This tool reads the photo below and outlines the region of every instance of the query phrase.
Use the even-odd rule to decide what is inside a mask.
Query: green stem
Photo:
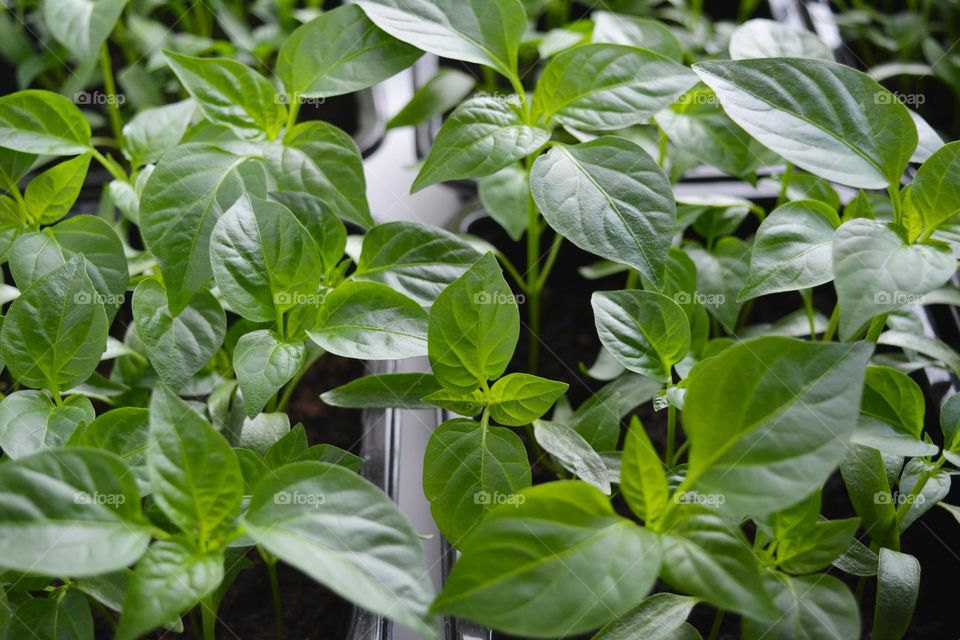
[[[896,519],[898,523],[903,520],[916,498],[920,494],[931,477],[942,467],[946,460],[942,455],[931,469],[924,471],[915,483],[907,497],[902,500],[896,511]]]
[[[277,558],[259,546],[257,548],[267,567],[272,596],[275,622],[275,634],[276,640],[283,640],[284,636],[283,612],[281,595],[277,570]]]
[[[528,189],[527,200],[527,211],[528,217],[527,232],[526,263],[527,271],[525,276],[528,284],[527,288],[528,332],[529,336],[528,355],[528,373],[534,374],[538,371],[540,346],[539,342],[541,290],[540,281],[540,239],[541,231],[539,223],[539,214],[531,193]],[[527,156],[526,163],[528,182],[533,163],[533,156]]]
[[[805,308],[810,331],[810,340],[816,340],[816,333],[815,311],[812,296],[812,290],[807,290],[807,293],[801,293]]]
[[[20,213],[20,221],[25,224],[29,221],[29,215],[25,201],[18,184],[14,183],[10,185],[10,192],[13,196],[18,206]]]
[[[677,413],[676,408],[672,403],[667,406],[667,424],[666,447],[664,460],[667,465],[670,465],[674,459],[676,446],[676,433]],[[667,384],[667,390],[672,386],[672,382]]]
[[[200,604],[203,632],[203,640],[216,640],[216,623],[217,619],[216,608],[214,603],[213,594],[202,599]]]
[[[563,237],[557,233],[553,239],[548,255],[547,259],[542,267],[540,276],[536,284],[537,290],[542,290],[545,285],[558,257],[559,251],[563,242]]]
[[[785,170],[780,180],[781,182],[777,203],[778,207],[787,201],[787,193],[790,180],[794,172],[794,165],[791,163],[787,163]]]
[[[891,184],[888,188],[888,193],[893,206],[894,222],[898,224],[902,224],[903,209],[901,195],[898,184]]]
[[[528,293],[528,285],[526,281],[506,255],[501,252],[497,251],[497,257],[500,263],[512,277],[516,284],[524,293]]]
[[[107,106],[109,119],[114,138],[118,147],[122,145],[123,136],[122,131],[122,123],[117,96],[117,92],[109,49],[107,42],[104,42],[101,48],[100,62],[103,79],[104,87],[107,93]]]
[[[308,361],[285,386],[283,392],[275,406],[275,412],[285,412],[299,383],[302,379],[313,363]]]
[[[128,177],[121,172],[116,166],[114,162],[112,162],[95,149],[91,150],[92,157],[98,161],[111,175],[115,179],[122,182],[128,182]]]
[[[686,451],[689,447],[690,441],[686,439],[680,446],[675,453],[673,459],[670,463],[671,466],[676,466],[679,462],[682,456]]]
[[[666,135],[663,130],[658,127],[658,165],[663,168],[665,165],[668,147],[668,140]]]
[[[866,340],[873,343],[876,343],[885,326],[889,314],[883,314],[873,319],[867,333]]]
[[[838,326],[840,309],[838,304],[836,304],[832,312],[826,329],[821,342],[830,342],[834,337]]]
[[[301,106],[301,100],[299,94],[291,94],[288,106],[288,115],[283,140],[284,143],[288,143],[292,138],[292,132],[296,124]]]
[[[724,617],[725,613],[724,611],[718,609],[714,618],[714,620],[710,631],[707,640],[717,640]]]

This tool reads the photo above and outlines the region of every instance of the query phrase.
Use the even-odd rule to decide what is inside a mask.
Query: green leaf
[[[639,518],[645,521],[655,521],[666,507],[668,502],[669,488],[665,471],[658,455],[638,418],[633,417],[626,437],[621,464],[620,490],[632,512]]]
[[[316,244],[308,231],[286,207],[280,204],[245,195],[218,220],[210,238],[210,260],[214,276],[222,296],[233,311],[250,320],[264,322],[275,320],[279,314],[299,304],[316,304],[322,275],[320,257]]]
[[[450,390],[466,394],[502,376],[514,353],[519,336],[520,323],[518,306],[493,254],[487,254],[438,296],[430,312],[428,332],[428,354],[434,374],[441,385]]]
[[[58,268],[37,280],[12,303],[0,331],[0,352],[11,374],[23,384],[36,388],[47,388],[55,392],[70,389],[84,382],[95,370],[106,347],[108,324],[105,308],[95,298],[96,292],[84,267],[84,258],[78,254]]]
[[[441,291],[460,277],[480,258],[480,254],[467,242],[440,228],[405,222],[393,222],[375,226],[365,235],[357,268],[352,277],[358,280],[380,282],[424,305],[432,305]]]
[[[17,151],[40,155],[71,156],[86,153],[91,147],[91,129],[81,111],[65,97],[47,91],[35,90],[25,90],[0,97],[0,146]]]
[[[441,389],[422,398],[432,405],[462,416],[473,417],[482,413],[487,403],[487,398],[484,392],[477,388],[468,394]]]
[[[381,29],[425,51],[447,58],[489,66],[508,78],[516,78],[518,51],[527,22],[523,6],[516,0],[492,0],[482,3],[464,3],[460,0],[361,0],[358,4]]]
[[[0,446],[9,459],[18,459],[37,452],[64,447],[78,428],[85,423],[93,422],[97,415],[89,399],[78,395],[70,396],[60,405],[55,404],[46,393],[32,390],[12,392],[0,402]]]
[[[271,192],[270,199],[287,207],[314,240],[319,252],[323,271],[329,273],[343,259],[347,240],[347,232],[344,225],[320,199],[305,193],[287,193]]]
[[[820,344],[788,338],[768,337],[742,342],[695,366],[688,379],[683,425],[690,439],[689,473],[684,484],[706,494],[723,495],[726,508],[735,513],[762,515],[786,507],[819,488],[841,460],[856,425],[866,364],[872,352],[872,344]]]
[[[945,343],[935,338],[899,331],[886,331],[878,338],[878,344],[896,347],[909,351],[915,351],[933,359],[941,361],[954,375],[960,376],[960,357],[954,349]]]
[[[123,127],[123,153],[135,166],[157,162],[164,154],[177,146],[183,138],[190,124],[197,107],[192,98],[171,104],[140,111]]]
[[[192,376],[201,370],[217,352],[223,342],[226,329],[226,316],[217,299],[208,291],[200,291],[179,314],[174,316],[168,303],[169,296],[160,283],[155,280],[150,279],[142,281],[134,292],[132,306],[136,330],[153,367],[164,381],[173,389],[178,390],[187,384]]]
[[[299,124],[284,139],[285,148],[292,148],[301,152],[312,162],[317,174],[314,178],[314,189],[311,193],[322,200],[335,214],[366,229],[374,225],[366,197],[366,184],[362,157],[355,141],[341,129],[324,122],[313,121]]]
[[[48,640],[89,640],[94,638],[94,622],[88,603],[79,591],[69,590],[59,595],[50,595],[46,597],[29,599],[15,609],[8,625],[4,627],[7,640],[26,640],[31,639]]]
[[[136,566],[124,600],[123,611],[117,631],[117,640],[134,640],[176,618],[190,609],[215,590],[224,579],[224,553],[217,551],[202,552],[180,537],[155,542]]]
[[[108,451],[120,457],[128,467],[135,478],[142,494],[147,494],[150,490],[149,477],[146,462],[146,454],[149,438],[149,410],[137,407],[125,407],[114,409],[95,417],[91,405],[86,423],[79,426],[70,438],[67,444],[72,447],[89,447]],[[72,396],[63,404],[66,406],[80,396]]]
[[[738,300],[742,301],[773,293],[806,289],[830,282],[833,278],[833,239],[836,228],[840,226],[840,221],[835,210],[819,202],[811,200],[801,200],[782,205],[772,212],[760,225],[751,248],[750,269],[746,285],[739,294]]]
[[[485,427],[471,420],[455,419],[444,422],[431,435],[424,457],[423,482],[424,494],[431,503],[431,511],[441,532],[453,546],[459,547],[467,535],[471,533],[491,509],[503,504],[516,504],[520,498],[518,492],[531,485],[531,471],[523,441],[509,429],[501,427]]]
[[[848,340],[854,337],[871,318],[909,304],[922,304],[922,295],[946,283],[956,271],[956,260],[951,249],[944,243],[908,244],[904,229],[898,225],[863,219],[854,219],[843,224],[836,232],[833,248],[833,259],[838,299],[841,310],[839,330],[842,339]]]
[[[569,49],[553,58],[544,70],[538,82],[533,101],[533,110],[547,119],[577,130],[588,131],[612,131],[644,123],[657,112],[667,107],[697,83],[697,77],[686,67],[649,50],[614,44],[590,44]]]
[[[388,129],[417,125],[441,116],[461,103],[473,90],[477,82],[473,76],[455,69],[441,68],[431,79],[418,89],[408,104],[387,123]]]
[[[100,52],[102,44],[107,41],[129,0],[44,0],[40,4],[42,11],[44,25],[49,29],[52,36],[67,48],[80,63],[88,63],[96,59]]]
[[[629,370],[665,382],[671,381],[672,367],[685,357],[690,348],[690,326],[684,311],[678,304],[666,296],[655,292],[635,290],[595,292],[591,299],[597,330],[602,344],[615,358]]]
[[[27,212],[32,221],[42,225],[51,224],[68,214],[79,195],[87,174],[91,156],[86,154],[64,161],[45,171],[31,181],[26,188],[24,199]]]
[[[820,640],[826,638],[855,638],[860,636],[860,619],[858,604],[847,587],[836,578],[828,575],[816,575],[793,577],[778,573],[770,572],[764,576],[764,585],[771,595],[780,613],[772,624],[750,619],[744,619],[744,640]]]
[[[233,365],[244,400],[246,415],[251,418],[257,415],[278,391],[297,374],[306,361],[306,347],[302,341],[290,342],[282,341],[274,331],[259,330],[243,335],[237,343],[234,350]]]
[[[878,189],[897,184],[917,144],[917,131],[907,109],[892,94],[866,75],[849,67],[828,61],[793,58],[773,58],[732,61],[711,61],[694,64],[694,69],[705,83],[716,92],[724,109],[733,120],[764,145],[798,166],[822,178],[857,188]]]
[[[871,636],[872,640],[899,640],[904,637],[909,628],[919,595],[921,571],[920,565],[915,557],[884,548],[879,551],[879,565],[876,604],[874,611],[873,631]]]
[[[578,478],[599,489],[606,495],[611,495],[611,490],[607,467],[603,459],[579,433],[562,423],[537,420],[534,424],[534,433],[537,443],[566,469]]]
[[[662,577],[670,585],[681,591],[702,599],[718,607],[753,617],[765,619],[773,615],[772,604],[761,583],[761,570],[759,562],[750,549],[749,544],[741,532],[722,518],[707,512],[695,513],[682,516],[665,530],[661,537],[663,552]]]
[[[940,411],[940,427],[943,438],[943,455],[954,465],[960,467],[960,394],[954,394],[945,401]]]
[[[36,155],[27,153],[23,153],[9,149],[0,147],[0,189],[7,191],[11,191],[14,185],[18,185],[25,175],[26,176],[33,166],[37,159]]]
[[[66,264],[70,259],[79,256],[83,257],[87,274],[94,288],[92,295],[77,295],[74,301],[78,304],[100,304],[104,306],[108,321],[112,320],[124,301],[129,280],[128,266],[123,244],[114,226],[103,219],[92,215],[76,215],[42,230],[22,235],[15,241],[9,255],[10,270],[19,288],[26,291],[37,280]]]
[[[249,67],[238,61],[220,58],[198,58],[165,51],[168,63],[180,81],[197,103],[205,117],[212,123],[227,126],[241,138],[252,139],[276,139],[286,122],[287,111],[280,96],[270,81]]]
[[[668,593],[657,593],[648,597],[637,607],[619,619],[605,626],[591,640],[635,640],[640,637],[646,640],[683,640],[674,634],[682,628],[686,619],[699,600],[695,598]]]
[[[326,12],[295,30],[284,42],[280,49],[276,68],[278,76],[282,79],[288,95],[295,100],[302,98],[322,98],[355,92],[379,83],[413,64],[423,54],[419,50],[394,38],[373,25],[359,7],[347,5]]]
[[[949,222],[960,212],[960,187],[949,176],[956,175],[960,167],[960,142],[953,142],[942,147],[923,163],[916,173],[910,191],[910,198],[920,217],[920,231],[928,233]]]
[[[396,373],[364,376],[320,395],[323,402],[331,406],[347,408],[386,408],[429,409],[434,406],[422,398],[442,389],[433,374],[419,373]]]
[[[410,191],[414,193],[433,184],[447,181],[488,176],[535,152],[550,140],[549,129],[527,125],[521,115],[519,101],[486,95],[478,95],[461,104],[444,123],[433,144],[430,152]]]
[[[41,575],[79,577],[116,571],[132,563],[144,553],[151,536],[138,525],[143,519],[136,483],[126,467],[117,457],[104,451],[77,448],[42,452],[0,466],[0,567]]]
[[[569,388],[568,384],[521,373],[512,373],[496,381],[491,388],[489,397],[490,417],[498,423],[509,426],[524,426],[543,416]]]
[[[708,251],[696,245],[685,246],[686,253],[696,266],[697,278],[697,290],[692,297],[685,297],[685,301],[700,301],[710,314],[716,318],[725,332],[732,334],[737,326],[742,304],[738,299],[740,293],[747,282],[750,269],[750,247],[736,237],[723,237]]]
[[[527,173],[518,163],[514,163],[489,176],[478,179],[478,195],[483,206],[493,219],[505,230],[512,240],[519,241],[528,226],[528,213],[530,193]]]
[[[655,535],[616,514],[603,493],[584,482],[566,481],[536,486],[521,493],[525,500],[514,505],[505,505],[491,512],[464,542],[461,555],[433,607],[433,611],[464,617],[515,635],[543,638],[580,634],[622,616],[639,604],[653,585],[661,563],[661,550]]]
[[[784,570],[794,574],[806,574],[825,569],[848,549],[854,538],[860,523],[859,517],[846,519],[815,522],[810,530],[805,532],[801,538],[781,540],[777,548],[777,561]]]
[[[384,615],[428,637],[433,637],[432,621],[427,612],[433,594],[420,541],[407,521],[389,498],[367,481],[344,468],[317,462],[300,462],[277,470],[260,482],[243,519],[248,534],[259,544],[283,561],[299,569],[343,597],[367,609]]]
[[[729,55],[733,60],[759,58],[809,58],[833,61],[833,54],[829,47],[814,33],[801,28],[795,28],[787,24],[767,19],[752,19],[737,27],[730,36]]]
[[[140,205],[140,228],[146,245],[157,259],[170,297],[171,310],[176,314],[183,310],[196,292],[206,287],[213,274],[210,264],[210,237],[217,221],[244,193],[244,182],[237,169],[247,160],[210,145],[191,145],[179,147],[168,153],[156,167],[145,186]]]
[[[324,301],[315,327],[307,332],[311,339],[327,351],[345,357],[361,359],[386,360],[427,355],[427,314],[416,302],[384,285],[372,282],[347,282],[336,288]]]
[[[593,11],[592,16],[594,26],[592,42],[597,43],[606,43],[624,45],[646,49],[660,54],[678,63],[682,63],[684,58],[684,47],[670,29],[659,21],[604,11]]]
[[[668,179],[653,159],[634,143],[622,138],[604,137],[574,146],[558,145],[536,160],[531,176],[531,192],[545,219],[555,231],[586,251],[635,268],[657,288],[661,288],[665,275],[665,267],[676,219],[675,203]]]
[[[908,503],[906,512],[898,515],[898,529],[901,534],[925,513],[947,497],[951,488],[951,474],[946,470],[938,468],[933,464],[917,457],[908,461],[904,467],[898,483],[898,504]],[[917,495],[913,497],[909,497],[918,482],[923,475],[927,475],[927,480]]]
[[[239,514],[243,491],[243,480],[238,460],[226,439],[212,428],[193,408],[160,383],[153,392],[150,404],[149,446],[147,452],[147,460],[154,498],[162,511],[179,529],[205,542],[209,536],[233,524],[233,519]]]
[[[888,453],[907,456],[925,456],[934,455],[939,451],[936,446],[924,442],[922,438],[925,403],[921,389],[909,376],[889,367],[867,367],[860,418],[853,442],[878,449]]]
[[[841,463],[840,469],[850,501],[862,521],[864,529],[868,532],[871,540],[882,546],[899,549],[899,535],[897,530],[896,507],[894,503],[882,455],[878,450],[858,445],[852,445]]]

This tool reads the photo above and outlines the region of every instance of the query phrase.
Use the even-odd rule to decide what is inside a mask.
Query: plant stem
[[[668,462],[671,467],[676,466],[684,453],[685,453],[689,446],[690,440],[685,440],[677,449],[672,460]]]
[[[122,131],[122,121],[120,113],[115,82],[108,44],[105,41],[101,48],[100,63],[103,77],[104,87],[107,93],[107,106],[109,119],[114,138],[118,147],[122,145],[123,136]]]
[[[213,596],[211,595],[202,599],[200,604],[203,632],[203,640],[216,640],[216,609],[214,605]]]
[[[787,193],[790,180],[794,172],[794,165],[791,163],[787,163],[785,170],[780,179],[781,183],[777,203],[778,207],[787,201]]]
[[[276,640],[283,640],[284,636],[283,613],[277,568],[277,558],[259,546],[257,546],[258,551],[263,559],[267,567],[272,596],[275,622],[275,634]]]
[[[903,209],[901,195],[898,185],[893,184],[888,187],[888,193],[893,206],[894,222],[897,224],[902,224]]]
[[[883,314],[873,319],[869,328],[866,339],[870,342],[876,343],[885,326],[889,314]]]
[[[540,282],[540,235],[539,214],[531,192],[528,188],[527,199],[527,211],[528,215],[527,234],[527,271],[525,276],[528,283],[527,287],[528,331],[529,338],[528,351],[528,372],[535,375],[538,370],[540,345],[539,346],[541,289]],[[533,156],[525,158],[528,182],[533,163]]]
[[[667,410],[667,436],[665,458],[665,463],[671,465],[674,458],[674,454],[676,441],[676,427],[677,415],[676,408],[673,404],[669,404]]]
[[[816,334],[815,311],[813,304],[812,294],[812,290],[808,290],[805,292],[801,292],[801,296],[803,300],[809,325],[811,340],[816,340]]]
[[[558,257],[559,251],[563,242],[563,238],[560,234],[555,234],[546,260],[542,269],[536,286],[537,290],[542,290],[545,285]]]
[[[724,617],[725,613],[724,611],[718,609],[714,618],[714,620],[710,631],[707,640],[717,640]]]
[[[292,137],[292,132],[296,124],[301,106],[300,97],[298,94],[293,94],[290,98],[288,106],[288,115],[283,138],[283,143],[288,143]]]
[[[915,483],[907,497],[902,500],[896,511],[896,519],[898,523],[902,521],[917,497],[922,491],[929,480],[941,467],[945,463],[945,459],[942,455],[931,469],[924,471]]]
[[[108,158],[104,156],[96,149],[92,149],[91,152],[92,157],[98,161],[111,175],[115,179],[122,182],[129,182],[128,177],[119,171],[114,162],[111,162]]]
[[[838,304],[836,304],[831,314],[827,328],[822,338],[822,342],[828,342],[833,339],[838,327],[840,309]]]

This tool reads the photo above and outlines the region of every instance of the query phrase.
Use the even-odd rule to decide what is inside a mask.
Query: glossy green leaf
[[[954,466],[960,466],[960,394],[954,394],[945,401],[940,411],[940,429],[943,436],[943,454]]]
[[[667,506],[669,490],[666,474],[660,459],[640,421],[635,416],[631,421],[626,437],[621,464],[620,490],[632,512],[642,520],[649,521],[655,520]]]
[[[611,490],[607,467],[603,459],[579,433],[563,423],[538,420],[534,423],[534,433],[537,443],[577,478],[594,486],[607,495],[611,495]]]
[[[283,205],[293,214],[314,240],[320,255],[321,267],[324,272],[330,272],[343,259],[347,240],[347,232],[344,225],[319,198],[304,193],[272,192],[269,198]]]
[[[507,426],[524,426],[543,416],[568,389],[568,384],[522,373],[511,373],[493,383],[489,396],[490,417],[494,421]]]
[[[814,522],[811,528],[798,537],[780,541],[777,550],[777,561],[785,571],[795,574],[807,574],[827,568],[849,548],[859,527],[860,521],[858,517],[839,520],[828,520]]]
[[[422,399],[442,388],[432,374],[420,373],[395,373],[364,376],[320,395],[321,399],[328,405],[347,408],[386,408],[427,409],[432,408],[432,404]]]
[[[764,576],[764,585],[772,596],[780,613],[772,624],[748,619],[744,621],[744,640],[820,640],[826,638],[855,638],[860,636],[860,619],[858,605],[849,589],[836,578],[828,575],[816,575],[796,577],[771,572]]]
[[[577,130],[588,131],[612,131],[643,123],[660,110],[668,106],[697,83],[697,77],[688,68],[649,50],[615,44],[592,44],[572,48],[554,57],[544,70],[538,82],[533,101],[533,109],[548,119]]]
[[[275,471],[258,485],[243,520],[248,533],[253,539],[283,561],[299,569],[343,597],[369,610],[383,614],[427,637],[433,637],[432,621],[427,612],[433,594],[420,541],[409,524],[391,500],[378,489],[358,475],[341,467],[317,462],[300,462]]]
[[[282,79],[288,95],[295,100],[301,97],[322,98],[355,92],[379,83],[413,64],[422,54],[419,50],[396,39],[376,27],[357,6],[344,5],[323,13],[316,18],[300,27],[286,38],[279,52],[277,63],[277,74]]]
[[[244,182],[237,170],[246,160],[211,145],[183,145],[166,154],[146,183],[140,205],[140,228],[147,246],[157,259],[166,285],[172,311],[177,314],[186,306],[195,293],[206,287],[213,274],[210,264],[210,237],[217,221],[244,193]]]
[[[908,375],[888,367],[867,367],[861,409],[861,415],[853,441],[888,453],[909,456],[927,456],[936,454],[939,448],[923,441],[922,437],[925,402],[921,389]]]
[[[477,81],[473,76],[458,70],[449,68],[442,68],[417,90],[410,102],[387,123],[388,129],[417,125],[441,116],[461,103],[473,90]]]
[[[872,640],[899,640],[905,636],[910,626],[910,622],[919,596],[921,571],[920,564],[915,557],[888,549],[880,549],[877,593],[872,636]]]
[[[788,338],[768,337],[742,342],[696,365],[688,379],[683,425],[690,439],[690,470],[684,484],[702,493],[724,495],[724,506],[732,512],[761,515],[786,507],[819,487],[839,463],[856,426],[866,364],[872,352],[872,345],[861,343],[855,345],[811,343]]]
[[[573,146],[557,145],[536,161],[531,176],[531,192],[543,216],[555,231],[586,251],[635,268],[658,288],[662,286],[665,268],[676,217],[674,200],[668,179],[653,159],[634,143],[622,138],[602,137],[590,142]]]
[[[761,570],[759,562],[750,549],[749,544],[741,532],[722,518],[706,512],[696,512],[684,516],[664,530],[661,539],[664,554],[662,576],[667,583],[685,593],[702,599],[719,607],[753,617],[764,619],[773,615],[772,604],[761,583]]]
[[[86,178],[91,156],[87,153],[77,157],[60,163],[40,174],[29,183],[24,194],[25,207],[32,220],[40,224],[52,224],[67,214],[74,205]]]
[[[222,552],[212,551],[202,552],[180,537],[155,542],[136,566],[124,599],[123,611],[116,634],[117,640],[134,640],[186,612],[215,590],[224,578],[224,558]]]
[[[87,63],[95,60],[100,53],[101,47],[109,37],[129,0],[43,0],[40,4],[42,11],[44,25],[49,29],[52,36],[67,48],[80,63]]]
[[[605,11],[593,11],[592,16],[594,27],[592,41],[596,43],[608,43],[643,48],[660,54],[676,62],[683,62],[684,54],[683,45],[668,27],[659,21]]]
[[[64,220],[51,227],[19,236],[10,251],[9,267],[19,288],[26,291],[37,280],[62,266],[75,256],[83,256],[87,274],[94,288],[92,295],[77,294],[75,300],[77,304],[103,304],[108,320],[112,320],[125,299],[129,278],[128,265],[123,245],[114,226],[101,218],[90,215],[77,215]]]
[[[955,349],[938,339],[907,332],[890,330],[882,333],[878,339],[878,344],[896,347],[906,350],[917,352],[932,359],[941,361],[954,375],[960,376],[960,356]]]
[[[7,367],[13,376],[23,384],[36,388],[46,388],[56,392],[70,389],[84,382],[95,370],[105,349],[108,327],[107,315],[85,270],[83,257],[77,254],[63,265],[37,280],[12,303],[0,331],[0,349]]]
[[[839,330],[841,338],[847,340],[855,336],[870,319],[905,305],[922,304],[922,296],[947,282],[956,270],[956,259],[948,246],[942,243],[908,244],[904,229],[897,225],[862,219],[853,219],[840,226],[834,238],[833,257],[836,285],[841,313]]]
[[[47,91],[35,90],[25,90],[0,97],[0,146],[24,153],[60,156],[71,156],[86,153],[90,149],[91,129],[80,110],[65,97]]]
[[[143,344],[151,364],[163,380],[173,389],[179,389],[188,383],[191,377],[202,369],[216,353],[222,344],[226,330],[226,316],[217,299],[208,291],[199,292],[178,315],[174,316],[168,303],[169,296],[161,284],[155,280],[149,279],[141,282],[134,292],[132,307],[137,334]]]
[[[746,300],[773,293],[806,289],[826,283],[833,279],[833,240],[835,229],[841,225],[836,211],[821,203],[811,200],[803,200],[788,203],[777,208],[762,222],[756,234],[751,250],[749,275],[746,285],[739,295],[737,300]]]
[[[907,504],[905,513],[898,514],[898,528],[901,534],[909,528],[915,521],[941,501],[948,497],[951,487],[951,474],[946,470],[938,468],[935,464],[919,458],[915,458],[910,460],[905,464],[898,483],[898,500],[901,505]],[[910,497],[920,479],[925,476],[928,478],[916,496]]]
[[[241,138],[254,139],[276,139],[286,122],[287,111],[280,96],[269,80],[241,62],[223,58],[198,58],[165,51],[165,55],[170,66],[184,87],[194,99],[205,117],[213,123],[227,126]]]
[[[80,426],[69,439],[68,446],[88,447],[106,450],[120,457],[129,468],[143,494],[149,493],[149,478],[146,463],[146,453],[149,435],[149,410],[137,407],[124,407],[108,411],[94,418],[92,405],[86,423]],[[65,401],[65,406],[80,396],[74,396]]]
[[[164,154],[177,146],[183,138],[190,124],[197,107],[196,102],[190,99],[166,105],[143,110],[133,117],[123,128],[123,153],[135,165],[157,162]]]
[[[594,636],[592,640],[635,640],[640,637],[646,640],[683,640],[675,635],[677,631],[683,628],[684,622],[699,600],[695,598],[668,593],[657,593],[648,597],[636,608],[619,619],[605,626]]]
[[[147,452],[147,460],[154,498],[165,515],[181,530],[204,541],[212,534],[232,524],[232,520],[239,514],[243,491],[243,479],[237,458],[224,436],[215,431],[192,407],[179,398],[164,385],[160,383],[151,395],[150,410],[149,446]]]
[[[251,418],[244,419],[239,431],[235,436],[237,446],[253,450],[262,455],[266,454],[269,449],[291,432],[290,419],[286,413],[263,413]]]
[[[57,595],[50,595],[46,597],[29,599],[14,610],[8,625],[4,627],[5,638],[9,640],[31,640],[35,639],[46,640],[89,640],[94,637],[94,623],[90,607],[83,595],[77,590],[69,590]]]
[[[814,32],[803,29],[799,29],[784,23],[766,19],[752,19],[738,26],[730,36],[729,56],[735,60],[757,58],[809,58],[833,61],[832,51]]]
[[[428,331],[428,353],[435,377],[447,389],[463,393],[468,393],[503,375],[514,353],[519,336],[520,322],[517,303],[493,255],[487,254],[438,296],[430,312]]]
[[[386,285],[424,305],[432,305],[441,291],[460,277],[480,258],[480,254],[470,244],[451,233],[439,228],[405,222],[392,222],[375,226],[365,235],[357,268],[352,277],[359,280],[378,282]]]
[[[725,237],[718,240],[710,252],[696,245],[685,246],[686,252],[695,264],[697,273],[697,291],[687,300],[700,301],[708,312],[717,319],[725,332],[732,333],[737,326],[742,304],[738,300],[740,292],[747,283],[750,269],[750,247],[736,237]]]
[[[328,295],[321,307],[316,326],[307,332],[311,339],[327,351],[345,357],[376,360],[385,360],[427,355],[427,314],[416,302],[384,285],[372,282],[347,282]]]
[[[487,0],[482,2],[455,0],[360,0],[359,4],[373,22],[383,30],[425,51],[447,58],[489,66],[508,77],[516,77],[518,51],[522,35],[526,29],[526,16],[522,5],[516,0]]]
[[[259,330],[243,335],[237,343],[234,352],[233,363],[239,385],[242,392],[247,416],[251,418],[257,415],[277,392],[297,374],[306,361],[306,348],[303,342],[288,342],[280,340],[274,331]]]
[[[275,320],[279,314],[299,304],[316,304],[322,274],[320,256],[316,244],[307,230],[287,208],[280,204],[245,195],[218,220],[210,238],[210,259],[213,273],[221,294],[231,309],[247,319],[261,322]]]
[[[945,223],[951,222],[960,211],[960,186],[949,176],[955,176],[960,169],[960,142],[953,142],[942,147],[927,159],[918,170],[911,186],[910,195],[913,204],[920,216],[922,231],[929,234]]]
[[[535,152],[550,140],[550,130],[526,124],[521,116],[519,102],[487,95],[479,95],[470,99],[457,108],[445,122],[432,145],[430,153],[412,187],[412,193],[439,182],[488,176]]]
[[[11,459],[17,459],[37,452],[64,447],[80,425],[94,421],[96,415],[89,398],[77,395],[67,397],[60,406],[43,392],[31,390],[13,392],[0,402],[0,443],[5,455]]]
[[[840,470],[851,502],[871,540],[883,546],[899,549],[899,538],[896,519],[896,510],[882,455],[878,450],[858,445],[852,445],[841,464]]]
[[[13,185],[18,185],[25,175],[26,176],[33,166],[37,159],[36,155],[29,153],[24,153],[6,148],[0,147],[0,188],[6,191],[10,191]]]
[[[654,583],[662,559],[656,535],[617,515],[602,492],[584,482],[568,481],[539,485],[523,492],[524,501],[515,505],[504,505],[490,513],[464,542],[461,555],[433,607],[435,612],[461,616],[515,635],[540,638],[552,638],[586,632],[624,615],[640,603]]]
[[[666,296],[655,292],[635,290],[596,292],[591,299],[598,333],[602,344],[627,369],[663,382],[671,381],[672,367],[685,357],[690,347],[690,326],[685,313],[678,304]]]
[[[705,83],[716,92],[725,111],[735,122],[763,144],[796,165],[822,178],[857,188],[878,189],[897,184],[917,144],[917,131],[907,109],[892,94],[866,75],[849,67],[828,61],[793,58],[765,58],[749,60],[704,62],[694,65],[694,69]]]
[[[8,569],[42,575],[79,577],[116,571],[134,562],[146,549],[151,537],[140,525],[143,521],[136,483],[126,467],[117,457],[104,451],[77,448],[46,451],[0,466],[0,565]]]
[[[527,228],[530,192],[527,173],[518,163],[514,163],[491,175],[478,179],[478,197],[488,213],[507,233],[515,241],[519,241]]]
[[[431,435],[424,457],[423,482],[424,494],[431,503],[431,511],[441,532],[452,545],[459,547],[467,535],[471,533],[490,510],[502,504],[516,504],[519,499],[519,491],[531,486],[531,471],[523,441],[510,430],[502,427],[483,427],[473,420],[455,419],[443,423]]]

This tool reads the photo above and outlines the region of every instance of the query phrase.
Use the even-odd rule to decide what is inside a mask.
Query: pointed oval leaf
[[[581,480],[597,488],[606,495],[611,495],[611,490],[607,467],[603,459],[579,433],[563,423],[540,420],[534,422],[534,433],[537,443],[548,453],[555,457],[562,466]]]
[[[829,575],[815,575],[795,577],[780,573],[768,572],[764,578],[764,585],[773,598],[779,613],[771,624],[749,619],[744,620],[744,640],[820,640],[824,638],[855,638],[860,636],[860,618],[858,605],[850,591],[841,581]]]
[[[71,156],[86,153],[91,148],[91,129],[81,111],[65,97],[51,92],[39,90],[26,90],[0,97],[0,146],[24,153],[60,156]]]
[[[395,373],[371,375],[358,378],[346,384],[321,394],[321,399],[330,406],[349,408],[387,408],[430,409],[434,405],[422,399],[442,388],[432,374],[420,373]]]
[[[512,373],[496,381],[490,391],[489,398],[490,418],[499,423],[508,426],[524,426],[543,416],[569,388],[568,384],[522,373]]]
[[[101,46],[109,37],[129,0],[42,0],[41,5],[44,24],[56,40],[65,46],[80,63],[92,62],[100,54]]]
[[[93,422],[97,416],[88,397],[77,395],[67,397],[59,407],[46,393],[32,390],[13,392],[0,402],[0,443],[5,455],[11,459],[16,459],[46,450],[64,447],[81,425]]]
[[[910,190],[910,197],[921,219],[921,228],[925,233],[930,233],[940,226],[953,220],[960,211],[960,185],[950,176],[956,176],[960,168],[960,141],[945,145],[929,157],[918,170]]]
[[[752,19],[738,26],[730,36],[729,53],[733,60],[757,58],[812,58],[833,61],[833,54],[829,47],[813,32],[795,28],[787,24],[767,19]]]
[[[678,63],[683,63],[684,47],[670,29],[659,21],[604,11],[593,11],[592,16],[594,26],[592,42],[597,43],[607,43],[631,46],[646,49],[660,54]]]
[[[24,200],[27,211],[32,220],[40,224],[52,224],[69,213],[79,195],[87,174],[91,156],[87,153],[60,163],[40,174],[29,183],[24,194]]]
[[[626,436],[620,470],[621,474],[620,489],[631,510],[641,519],[647,521],[654,521],[667,505],[669,490],[666,474],[660,459],[639,419],[633,417]]]
[[[243,335],[238,341],[234,350],[233,364],[242,393],[247,416],[251,418],[259,414],[276,392],[294,377],[306,361],[306,348],[303,342],[283,342],[273,331],[259,330]]]

